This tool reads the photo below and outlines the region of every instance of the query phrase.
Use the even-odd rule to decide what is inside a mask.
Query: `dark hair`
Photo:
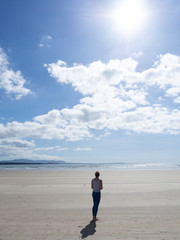
[[[97,171],[96,170],[95,175],[97,178],[100,176],[100,173]]]

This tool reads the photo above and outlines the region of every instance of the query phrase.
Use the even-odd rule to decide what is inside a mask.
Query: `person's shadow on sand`
[[[96,232],[95,227],[96,229],[96,222],[92,220],[93,221],[89,221],[91,222],[81,230],[80,233],[82,234],[81,238],[83,239],[88,237],[88,236],[92,235]]]

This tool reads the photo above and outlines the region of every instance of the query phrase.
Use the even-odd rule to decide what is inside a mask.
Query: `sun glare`
[[[145,8],[145,7],[142,0],[123,0],[121,3],[115,6],[111,13],[111,16],[113,23],[118,30],[126,34],[130,35],[135,33],[142,29],[143,26],[147,15]]]

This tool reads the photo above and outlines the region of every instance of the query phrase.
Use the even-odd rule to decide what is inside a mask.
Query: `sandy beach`
[[[95,222],[91,221],[92,217],[91,215],[92,201],[90,185],[90,181],[94,175],[94,171],[8,171],[0,172],[0,240],[64,240],[87,239],[103,239],[112,240],[116,239],[125,240],[137,239],[142,240],[180,240],[180,170],[144,170],[106,171],[101,171],[101,177],[104,183],[104,187],[98,213],[99,221]]]

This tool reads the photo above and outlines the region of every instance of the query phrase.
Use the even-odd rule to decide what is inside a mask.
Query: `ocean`
[[[44,164],[36,164],[32,163],[34,164],[10,164],[0,165],[0,171],[14,171],[27,170],[25,171],[32,170],[36,170],[34,171],[42,170],[46,171],[49,170],[68,171],[68,170],[72,171],[77,170],[176,170],[180,169],[180,164],[150,163],[72,163]]]

